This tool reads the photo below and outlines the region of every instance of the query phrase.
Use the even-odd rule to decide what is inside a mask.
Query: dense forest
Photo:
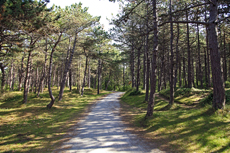
[[[225,84],[228,85],[230,76],[230,49],[229,18],[230,2],[227,0],[204,0],[200,1],[188,0],[181,0],[177,1],[169,0],[164,0],[160,1],[152,0],[120,1],[122,11],[110,22],[115,26],[110,32],[106,32],[99,23],[100,17],[94,17],[87,12],[87,8],[83,8],[81,3],[62,8],[54,5],[51,9],[46,7],[48,1],[36,1],[4,0],[0,2],[1,13],[0,16],[0,60],[1,74],[1,92],[12,91],[16,90],[23,91],[23,104],[27,103],[27,97],[30,92],[36,93],[39,98],[39,94],[47,87],[52,101],[46,106],[50,109],[53,105],[55,100],[61,100],[65,86],[71,90],[72,86],[77,86],[79,94],[83,95],[85,86],[92,88],[96,88],[99,94],[100,89],[111,90],[125,90],[129,88],[135,88],[137,93],[141,88],[146,90],[145,101],[149,102],[146,116],[150,116],[153,114],[155,93],[163,89],[170,88],[170,105],[174,105],[174,91],[179,87],[209,89],[213,89],[213,100],[212,105],[215,110],[224,108],[225,104]],[[52,93],[52,87],[56,86],[60,90],[58,97],[54,97]],[[112,39],[117,43],[111,44]]]

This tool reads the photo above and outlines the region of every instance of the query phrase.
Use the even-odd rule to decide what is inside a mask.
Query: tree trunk
[[[18,90],[21,91],[22,83],[22,82],[24,71],[23,67],[24,63],[23,65],[24,60],[25,52],[21,60],[21,68],[19,68],[19,81]]]
[[[82,86],[81,95],[82,97],[84,93],[85,82],[86,80],[86,75],[88,63],[88,56],[86,56],[85,70],[84,73]]]
[[[223,49],[223,72],[224,82],[227,81],[227,63],[226,50],[226,39],[225,41],[226,34],[225,33],[227,32],[224,31],[224,39],[223,37],[224,41],[223,39],[224,43],[223,46],[224,44]]]
[[[152,54],[151,69],[151,80],[150,78],[151,83],[151,87],[150,92],[148,104],[147,111],[145,118],[149,117],[153,115],[153,111],[155,102],[155,97],[156,81],[156,59],[158,47],[158,29],[157,25],[158,23],[157,19],[156,6],[156,0],[152,0],[153,10],[153,24],[154,30],[153,35],[154,33],[153,40],[153,50]]]
[[[212,73],[213,89],[213,107],[215,110],[219,109],[223,109],[225,106],[225,95],[224,84],[221,69],[220,58],[220,54],[218,48],[217,33],[216,28],[217,30],[217,24],[216,22],[218,14],[218,4],[217,0],[211,0],[212,3],[210,5],[210,15],[208,29],[208,35],[210,52],[211,60]]]
[[[70,66],[69,73],[69,87],[71,93],[72,90],[72,66]]]
[[[209,56],[210,58],[209,53],[209,45],[208,34],[209,36],[208,32],[208,28],[206,25],[206,42],[207,48],[206,46],[207,50],[207,87],[210,87],[211,86],[211,82],[210,79],[211,81],[210,76],[210,62],[209,58],[210,60]],[[207,15],[206,11],[207,9],[207,5],[205,5],[205,22],[209,21],[207,19]]]
[[[189,25],[187,22],[187,47],[188,61],[188,71],[187,69],[188,77],[188,87],[187,85],[188,88],[192,88],[192,77],[191,62],[191,55],[190,48],[189,33]],[[188,12],[186,9],[186,19],[188,22]]]
[[[169,105],[173,105],[174,103],[174,62],[173,58],[174,59],[173,44],[173,38],[174,40],[173,35],[173,23],[171,22],[170,25],[170,30],[171,34],[170,43],[171,59],[170,58],[171,64],[170,70],[171,68],[170,77],[171,77],[170,80],[170,98]],[[170,10],[170,22],[171,20],[172,21],[171,8],[172,3],[171,0],[170,1],[170,8],[169,6]]]
[[[90,62],[90,58],[88,61],[88,66],[89,64],[88,69],[88,88],[92,87],[91,86],[91,75]]]
[[[178,69],[178,65],[180,65],[179,62],[180,64],[179,57],[179,46],[178,48],[179,44],[179,38],[180,34],[179,27],[179,23],[177,23],[177,33],[176,48],[176,59],[175,70],[174,85],[174,91],[176,88],[177,80],[178,76],[177,78],[178,72],[177,74]]]
[[[28,103],[27,102],[28,93],[28,89],[29,83],[28,85],[30,72],[29,69],[30,71],[30,64],[32,52],[32,50],[29,50],[29,52],[27,62],[26,73],[24,83],[24,91],[23,98],[24,96],[23,103],[24,104]]]
[[[97,90],[97,94],[99,94],[100,90],[100,79],[101,75],[100,77],[101,73],[100,70],[101,62],[99,58],[98,61],[98,79],[97,84],[98,82]]]
[[[203,74],[202,70],[201,63],[200,55],[201,57],[200,50],[200,45],[199,30],[199,26],[197,23],[197,32],[198,46],[198,76],[200,83],[200,87],[203,88],[203,77],[202,72]]]
[[[65,67],[65,68],[62,81],[60,88],[59,97],[59,102],[62,98],[63,94],[66,80],[67,72],[69,71],[71,63],[72,63],[72,59],[73,57],[76,44],[77,40],[77,33],[75,36],[73,47],[73,49],[71,50],[69,59]]]
[[[51,99],[51,101],[47,106],[47,108],[51,109],[54,103],[55,99],[55,98],[52,93],[51,84],[52,67],[53,61],[53,54],[57,46],[60,41],[62,36],[62,32],[61,32],[58,38],[58,39],[54,45],[54,47],[52,49],[50,56],[50,62],[48,76],[48,87],[49,95]]]
[[[139,89],[140,81],[140,53],[141,47],[138,48],[138,52],[137,59],[138,57],[137,68],[137,73],[136,86],[136,91],[140,90]]]
[[[2,71],[1,85],[1,93],[5,92],[4,91],[5,81],[5,67],[7,67],[2,64],[4,63],[0,63],[1,73]]]

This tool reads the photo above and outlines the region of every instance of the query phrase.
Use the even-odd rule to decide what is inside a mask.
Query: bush
[[[140,90],[136,91],[137,90],[133,89],[132,92],[129,93],[129,96],[138,95],[142,94]]]
[[[225,81],[225,88],[230,88],[230,82],[229,81]]]

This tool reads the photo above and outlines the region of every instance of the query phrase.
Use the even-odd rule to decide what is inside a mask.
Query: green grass
[[[86,89],[84,96],[81,97],[77,92],[75,87],[72,92],[65,90],[62,101],[55,102],[52,109],[47,109],[46,106],[50,101],[49,95],[47,90],[40,96],[43,98],[37,98],[35,94],[29,94],[28,101],[26,105],[22,103],[23,97],[21,92],[12,92],[6,93],[1,97],[0,102],[0,152],[35,152],[33,153],[42,152],[50,152],[58,147],[62,142],[67,140],[66,134],[77,122],[77,118],[80,117],[80,113],[92,102],[103,95],[108,94],[108,92],[102,91],[102,93],[98,95],[96,94],[96,90],[92,89]],[[58,90],[55,88],[53,88],[53,92],[54,96],[58,96]]]
[[[208,91],[195,89],[187,90],[189,89],[178,89],[178,95],[174,94],[178,97],[177,102],[171,108],[167,107],[169,102],[161,98],[156,97],[156,102],[153,116],[145,121],[144,118],[146,113],[147,103],[143,102],[145,96],[144,94],[131,96],[128,94],[124,94],[122,98],[122,102],[128,104],[130,108],[129,109],[136,114],[133,118],[133,124],[138,128],[142,128],[146,135],[148,137],[158,144],[160,148],[169,150],[173,152],[194,152],[198,153],[209,152],[230,152],[230,125],[229,102],[226,106],[226,109],[215,112],[212,110],[211,105],[200,105],[201,101],[209,95]],[[169,96],[167,90],[161,92],[162,95]],[[189,99],[192,102],[188,103]]]

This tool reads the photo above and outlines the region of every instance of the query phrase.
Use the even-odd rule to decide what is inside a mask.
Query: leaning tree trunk
[[[155,98],[156,82],[156,59],[158,47],[158,29],[157,24],[158,24],[157,20],[156,5],[156,0],[152,0],[153,8],[153,25],[154,29],[153,44],[152,61],[151,62],[151,80],[150,78],[151,83],[151,87],[150,92],[148,104],[147,111],[145,118],[149,117],[153,115],[153,111],[155,102]]]
[[[216,28],[217,30],[217,24],[216,22],[218,14],[218,4],[217,0],[211,0],[212,3],[210,5],[210,15],[208,29],[208,35],[210,52],[211,60],[212,75],[213,87],[213,101],[212,105],[215,110],[219,109],[223,109],[225,106],[225,92],[224,85],[221,68],[220,59],[220,54],[218,48],[217,33]]]
[[[65,68],[62,80],[60,87],[59,96],[59,101],[62,100],[64,90],[65,86],[66,78],[68,72],[70,68],[71,62],[72,64],[72,59],[73,57],[76,44],[77,40],[77,34],[75,34],[74,42],[73,47],[70,53],[69,59],[65,67]]]
[[[53,106],[55,99],[55,98],[52,93],[51,84],[52,67],[53,61],[53,54],[57,46],[61,39],[62,33],[60,33],[60,34],[57,41],[56,42],[53,48],[52,49],[50,56],[50,62],[48,76],[48,89],[51,100],[51,101],[47,106],[47,108],[51,109],[52,105]]]
[[[51,75],[52,71],[53,57],[54,50],[53,50],[50,55],[50,62],[49,66],[48,79],[48,87],[49,95],[51,99],[51,102],[47,105],[47,109],[48,107],[49,109],[53,106],[55,99],[55,98],[52,93],[51,84]]]

